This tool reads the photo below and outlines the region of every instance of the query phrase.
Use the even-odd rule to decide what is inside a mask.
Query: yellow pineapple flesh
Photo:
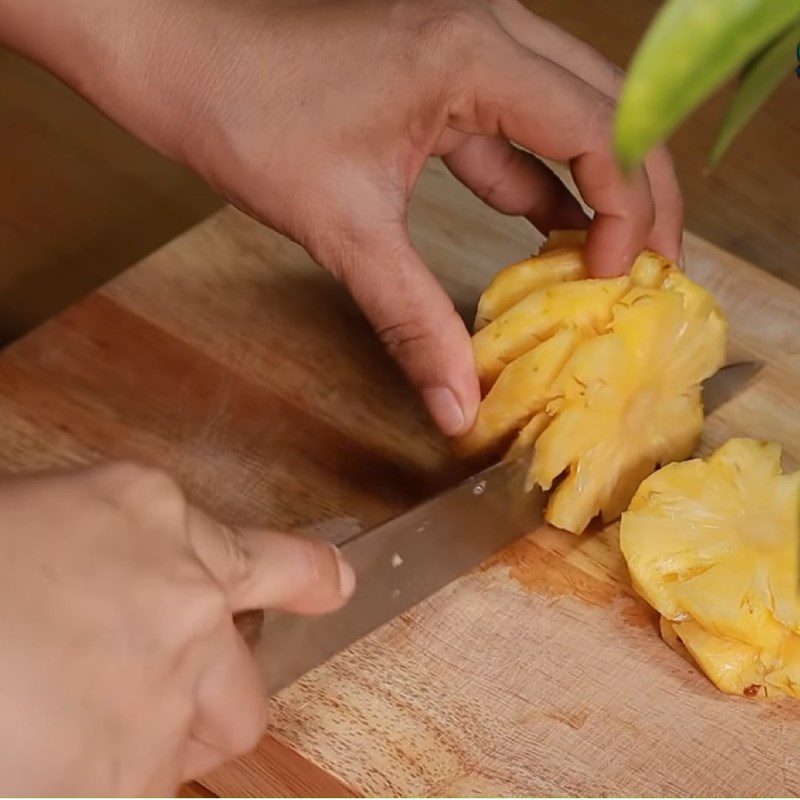
[[[578,280],[587,276],[582,256],[582,246],[585,239],[585,232],[556,231],[541,248],[539,255],[513,265],[497,274],[492,283],[482,295],[479,301],[475,323],[475,331],[480,330],[517,302],[536,289],[566,281]]]
[[[708,292],[687,278],[673,263],[647,250],[637,258],[630,275],[611,279],[586,279],[582,256],[582,234],[560,231],[542,249],[542,254],[502,270],[481,297],[473,345],[484,396],[473,428],[457,443],[462,455],[488,454],[510,446],[513,456],[534,444],[530,483],[549,489],[559,482],[550,499],[546,517],[551,524],[579,534],[598,513],[606,520],[615,519],[624,510],[641,480],[660,465],[690,455],[703,424],[700,384],[723,364],[727,323]]]
[[[661,635],[670,646],[692,659],[723,692],[750,697],[800,696],[800,597],[798,593],[798,514],[800,510],[800,473],[781,474],[779,445],[746,439],[732,439],[709,458],[666,466],[643,481],[622,519],[619,542],[637,592],[662,615]]]

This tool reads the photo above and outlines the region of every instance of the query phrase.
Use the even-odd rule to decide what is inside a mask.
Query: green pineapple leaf
[[[785,77],[794,71],[798,62],[797,57],[798,43],[800,43],[800,23],[789,27],[785,33],[777,38],[753,59],[742,74],[736,92],[729,105],[723,119],[710,155],[711,165],[715,165],[727,149],[731,142]]]
[[[615,147],[620,164],[627,171],[640,163],[651,148],[669,135],[683,119],[726,80],[800,17],[800,0],[668,0],[657,15],[635,54],[620,98],[615,127]]]

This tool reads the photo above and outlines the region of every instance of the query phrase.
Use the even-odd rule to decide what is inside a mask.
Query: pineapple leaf
[[[710,162],[712,166],[717,163],[735,137],[779,84],[781,80],[793,71],[797,62],[797,50],[800,39],[800,21],[790,27],[753,59],[742,74],[737,90],[726,111],[710,155]]]
[[[670,134],[686,116],[760,50],[800,17],[800,0],[668,0],[657,15],[635,54],[620,98],[615,127],[615,147],[620,165],[628,170],[640,163],[651,148]]]

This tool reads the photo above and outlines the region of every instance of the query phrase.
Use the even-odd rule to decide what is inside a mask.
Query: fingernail
[[[336,555],[339,581],[339,590],[342,597],[349,598],[355,590],[356,584],[356,575],[351,565],[343,558],[337,546],[331,545]]]
[[[432,417],[445,436],[455,436],[463,432],[465,420],[464,414],[452,390],[446,387],[436,387],[423,390],[422,395]]]

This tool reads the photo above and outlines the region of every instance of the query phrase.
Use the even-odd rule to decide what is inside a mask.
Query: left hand
[[[446,434],[457,435],[471,427],[480,397],[469,336],[451,302],[410,241],[406,221],[408,199],[429,155],[441,155],[451,171],[480,197],[503,213],[525,216],[541,230],[588,225],[578,203],[540,160],[512,145],[512,141],[543,157],[568,163],[585,201],[595,210],[585,249],[589,270],[595,276],[624,272],[644,245],[676,259],[682,231],[681,199],[669,157],[663,150],[653,155],[644,169],[626,177],[619,172],[610,145],[619,70],[592,49],[510,0],[116,0],[0,0],[0,38],[43,62],[135,134],[167,154],[188,163],[236,205],[302,244],[316,259],[343,280]]]

